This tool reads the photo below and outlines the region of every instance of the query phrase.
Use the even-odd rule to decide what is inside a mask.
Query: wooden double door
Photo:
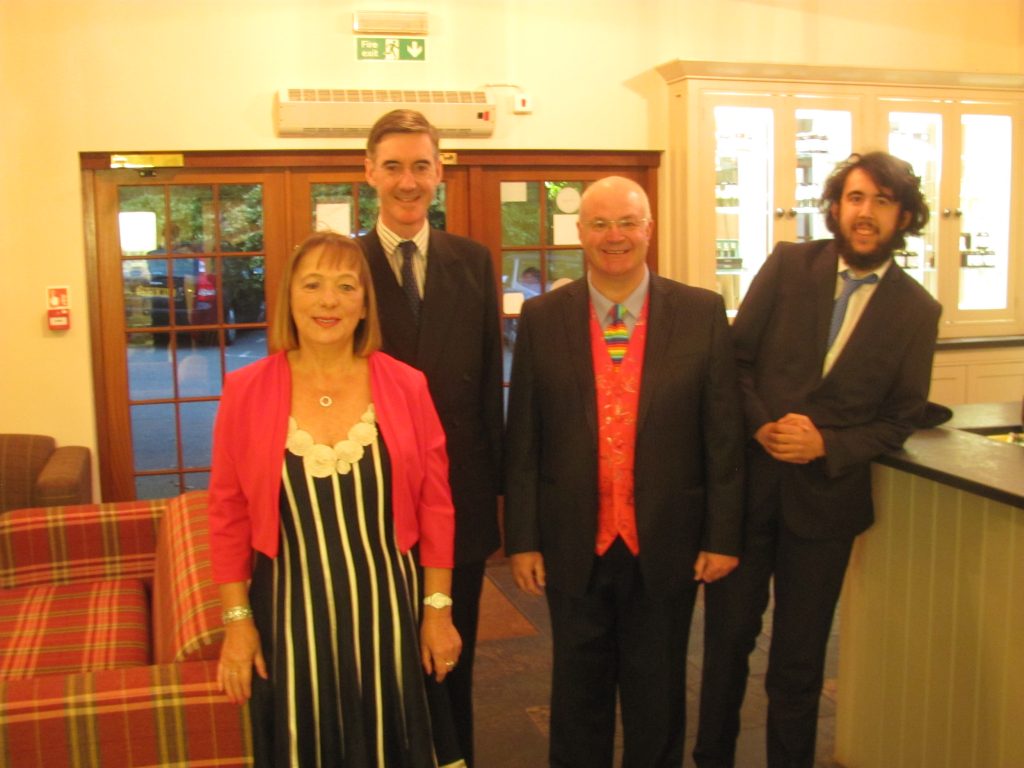
[[[90,153],[82,156],[94,370],[103,500],[164,497],[207,485],[213,424],[224,375],[267,354],[267,330],[288,253],[311,231],[324,228],[354,234],[373,228],[377,215],[377,197],[363,176],[361,152],[345,151],[330,153],[198,153],[181,155],[183,165],[174,168],[110,169],[110,154]],[[483,241],[493,253],[509,364],[519,308],[523,300],[583,274],[583,256],[574,235],[579,196],[588,182],[612,173],[634,178],[647,189],[656,211],[658,152],[567,153],[510,151],[445,153],[444,181],[429,212],[431,225]],[[656,248],[652,248],[651,267],[657,267]]]

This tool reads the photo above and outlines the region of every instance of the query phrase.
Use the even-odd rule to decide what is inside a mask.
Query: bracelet
[[[226,624],[253,617],[253,612],[251,608],[247,606],[240,605],[227,609],[222,612],[222,622]]]

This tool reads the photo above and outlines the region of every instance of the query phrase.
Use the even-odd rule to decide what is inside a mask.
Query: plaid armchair
[[[53,437],[27,434],[0,434],[0,512],[24,507],[84,504],[92,501],[90,450],[80,446],[57,447]]]
[[[0,514],[0,764],[28,768],[62,766],[250,766],[251,748],[247,709],[231,704],[216,688],[216,664],[221,638],[219,593],[209,570],[206,492],[193,492],[167,500],[21,509]]]

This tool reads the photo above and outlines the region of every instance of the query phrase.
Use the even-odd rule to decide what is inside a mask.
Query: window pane
[[[211,448],[213,424],[218,404],[217,401],[180,403],[180,411],[182,442],[182,461],[184,467],[208,467],[211,463]]]
[[[136,495],[137,499],[156,499],[172,497],[181,493],[179,474],[140,476],[135,480]]]
[[[209,485],[210,472],[183,472],[184,486],[182,491],[200,490],[207,489]]]
[[[918,281],[934,296],[938,296],[938,268],[936,257],[938,242],[939,211],[935,209],[940,199],[939,191],[941,168],[942,128],[942,115],[933,113],[893,112],[889,116],[889,149],[890,153],[910,163],[916,175],[921,178],[921,188],[926,200],[932,208],[931,220],[920,237],[907,237],[907,243],[904,250],[894,254],[894,260]]]
[[[213,252],[215,243],[213,204],[213,187],[209,185],[185,185],[170,187],[169,194],[171,221],[170,230],[167,234],[170,244],[170,251],[176,253],[188,253]]]
[[[427,217],[431,227],[442,230],[446,230],[447,190],[446,186],[443,182],[436,187],[435,198],[428,208]],[[364,188],[373,188],[368,185],[364,185]]]
[[[1012,128],[1010,116],[976,115],[962,115],[962,174],[960,190],[960,204],[962,212],[960,243],[961,261],[958,305],[960,309],[973,310],[1005,309],[1008,305],[1008,278],[1011,186]]]
[[[178,333],[176,356],[178,391],[179,397],[219,396],[221,388],[221,354],[219,346],[206,346],[197,342],[189,333]]]
[[[225,367],[228,372],[235,370],[264,357],[267,355],[267,333],[265,329],[238,329],[237,333],[232,344],[224,350],[225,358]]]
[[[154,304],[163,304],[162,314],[166,318],[166,285],[154,284],[150,267],[151,260],[143,259],[131,259],[122,261],[123,292],[125,309],[125,325],[130,328],[154,326]]]
[[[168,284],[169,265],[167,259],[134,259],[122,261],[123,286],[126,316],[125,320],[127,327],[142,327],[165,326],[170,325],[170,311],[171,297]]]
[[[743,107],[716,107],[714,111],[716,136],[716,271],[719,290],[730,314],[734,314],[749,284],[771,250],[773,234],[772,224],[774,167],[773,111],[767,108]]]
[[[225,311],[223,322],[227,324],[265,322],[264,257],[232,257],[224,256],[222,260],[222,282],[225,299]]]
[[[171,404],[130,406],[134,461],[135,471],[177,468],[177,436],[175,420],[175,406]]]
[[[548,200],[547,211],[547,244],[556,245],[575,245],[579,243],[578,231],[576,225],[578,218],[581,197],[584,187],[584,182],[561,182],[544,182]]]
[[[175,258],[172,262],[174,291],[175,319],[177,325],[209,325],[218,323],[216,261],[211,258]]]
[[[166,347],[167,334],[143,334],[132,334],[128,337],[127,360],[129,383],[129,399],[136,400],[172,398],[174,395],[172,366],[169,352]],[[162,346],[154,342],[154,336],[160,336],[164,342]]]
[[[165,208],[163,186],[140,186],[138,187],[120,187],[119,192],[119,232],[121,248],[123,256],[136,256],[159,251],[164,252],[164,234]]]
[[[542,290],[542,277],[540,251],[507,251],[502,253],[502,289],[504,293],[509,295],[505,303],[514,302],[520,303],[524,300],[540,294]],[[518,314],[518,309],[512,312],[506,309],[505,314]]]
[[[581,278],[584,274],[584,257],[582,249],[562,250],[550,252],[548,257],[546,289],[550,290],[559,287],[566,282]]]
[[[849,157],[852,151],[852,115],[849,111],[798,109],[796,113],[797,133],[796,138],[796,192],[795,203],[797,230],[797,240],[802,242],[816,239],[831,238],[819,209],[819,205],[824,183],[837,164]]]
[[[358,187],[359,201],[359,230],[358,234],[364,234],[375,227],[379,211],[379,203],[376,191],[373,187],[368,184],[363,184]]]
[[[167,303],[159,317],[163,324],[189,325],[189,309],[195,288],[197,267],[193,258],[155,261],[151,263],[151,277],[154,285],[163,286],[168,299]],[[158,269],[166,265],[170,272],[159,273]]]
[[[502,246],[528,246],[541,244],[541,238],[539,190],[539,183],[531,181],[504,181],[500,183],[501,201]]]
[[[220,208],[221,250],[245,252],[261,251],[263,247],[263,213],[262,186],[258,184],[239,184],[237,185],[221,185],[220,190]]]

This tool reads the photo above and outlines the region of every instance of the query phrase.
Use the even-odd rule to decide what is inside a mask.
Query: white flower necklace
[[[377,437],[378,431],[375,425],[375,412],[372,402],[355,425],[349,429],[347,437],[331,446],[314,442],[312,435],[307,431],[300,428],[294,417],[289,417],[289,423],[286,447],[292,454],[302,457],[305,469],[311,476],[319,478],[328,477],[336,472],[343,475],[350,472],[353,464],[357,463],[364,455],[366,447],[372,444]]]

